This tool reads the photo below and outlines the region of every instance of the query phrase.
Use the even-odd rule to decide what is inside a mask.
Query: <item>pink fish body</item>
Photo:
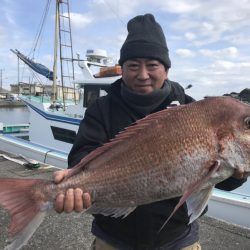
[[[215,184],[231,176],[236,168],[250,173],[250,106],[229,97],[213,97],[187,105],[171,108],[148,116],[119,134],[110,142],[92,152],[71,170],[67,179],[57,185],[46,181],[36,180],[0,179],[0,204],[10,212],[11,220],[9,231],[10,238],[15,238],[6,250],[18,249],[25,244],[42,221],[50,204],[58,193],[64,192],[69,188],[79,187],[85,192],[90,192],[93,205],[85,212],[96,214],[102,214],[117,217],[121,216],[125,217],[134,210],[137,206],[175,197],[183,196],[175,210],[186,201],[192,221],[200,215],[207,203]],[[19,242],[17,247],[17,237]]]

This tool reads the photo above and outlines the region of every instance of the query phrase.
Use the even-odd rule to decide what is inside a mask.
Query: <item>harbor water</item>
[[[13,107],[9,108],[4,107],[0,108],[0,122],[4,124],[18,124],[29,123],[29,111],[27,107]]]

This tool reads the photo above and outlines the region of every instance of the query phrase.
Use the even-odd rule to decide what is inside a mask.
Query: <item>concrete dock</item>
[[[90,231],[92,216],[84,214],[70,213],[72,214],[58,214],[53,212],[48,215],[29,241],[27,245],[22,248],[22,250],[32,250],[36,249],[43,250],[55,250],[59,249],[70,250],[88,250],[93,238]],[[240,227],[222,222],[206,216],[199,219],[200,225],[201,244],[203,250],[250,250],[250,229]],[[52,179],[52,174],[55,169],[53,168],[46,168],[43,166],[37,169],[30,169],[24,166],[9,160],[0,156],[0,177],[23,178],[33,178]],[[7,232],[7,227],[9,222],[9,218],[7,212],[0,208],[0,250],[6,246]],[[13,156],[9,155],[15,159],[20,159]]]
[[[25,103],[19,100],[0,100],[0,108],[12,108],[21,107],[25,107],[26,105]]]

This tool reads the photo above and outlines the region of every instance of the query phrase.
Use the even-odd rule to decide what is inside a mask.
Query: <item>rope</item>
[[[40,27],[35,37],[35,38],[32,48],[33,46],[33,54],[31,51],[30,54],[32,54],[32,59],[34,59],[34,55],[37,47],[38,45],[39,39],[40,41],[40,45],[41,43],[41,39],[42,33],[44,29],[45,23],[47,19],[47,14],[48,16],[49,9],[51,2],[51,0],[47,0],[47,2],[43,12],[42,18],[40,22],[39,27]]]

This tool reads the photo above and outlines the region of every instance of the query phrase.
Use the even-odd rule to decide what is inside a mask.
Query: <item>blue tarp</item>
[[[32,60],[26,56],[24,55],[16,49],[17,50],[12,50],[11,48],[11,51],[17,55],[20,59],[32,69],[36,72],[44,76],[50,80],[53,80],[53,71],[51,71],[45,66],[39,63],[37,63]]]

